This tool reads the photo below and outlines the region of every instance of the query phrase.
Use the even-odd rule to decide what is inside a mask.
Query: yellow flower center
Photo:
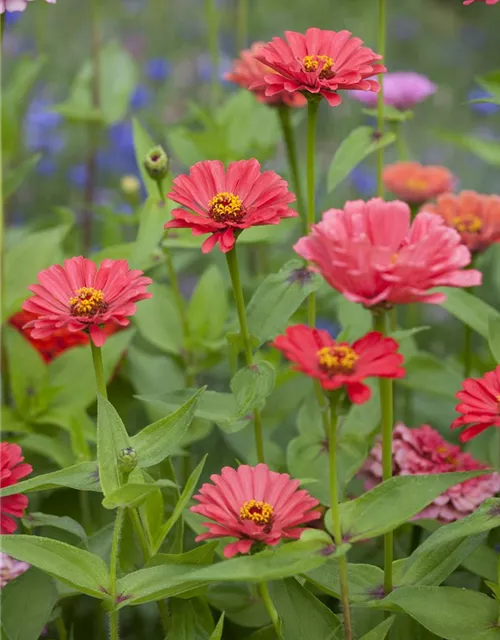
[[[69,303],[71,308],[71,314],[75,316],[92,316],[102,311],[106,309],[107,305],[104,299],[104,295],[102,291],[91,287],[82,287],[75,291],[75,296],[69,299]]]
[[[336,374],[340,373],[344,374],[348,374],[353,372],[355,364],[359,357],[356,353],[350,346],[341,344],[336,346],[324,347],[317,352],[317,355],[320,367],[330,374]]]
[[[428,183],[426,180],[417,178],[411,178],[406,181],[406,186],[410,189],[417,191],[422,191],[427,189],[428,187]]]
[[[208,205],[210,217],[218,222],[224,222],[228,221],[233,222],[239,222],[244,217],[245,213],[241,199],[238,195],[228,192],[220,192],[209,201]]]
[[[319,78],[324,79],[330,79],[334,74],[332,68],[334,65],[333,59],[325,55],[308,55],[303,58],[302,63],[304,71],[309,72],[316,72],[321,64],[322,66],[319,74]]]
[[[478,216],[474,214],[461,214],[463,215],[456,216],[452,218],[452,226],[460,233],[478,233],[482,230],[483,223],[482,219]]]
[[[240,518],[243,520],[249,520],[255,523],[255,524],[263,526],[272,524],[274,514],[274,510],[272,506],[266,502],[258,501],[252,499],[244,503],[240,510]]]

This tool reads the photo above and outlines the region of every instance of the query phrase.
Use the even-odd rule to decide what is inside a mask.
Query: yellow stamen
[[[453,217],[451,222],[453,227],[460,233],[479,233],[482,229],[483,223],[482,219],[478,216],[474,214],[464,214]]]
[[[245,214],[242,202],[238,195],[228,192],[220,192],[208,202],[209,214],[215,221],[220,222],[230,221],[233,222],[238,222],[243,218]]]
[[[359,357],[356,353],[350,346],[342,344],[334,346],[324,347],[317,352],[318,359],[320,367],[327,371],[328,373],[333,374],[339,373],[348,374],[353,372],[355,364]]]
[[[257,501],[252,499],[244,503],[240,510],[240,518],[243,520],[248,520],[252,521],[256,524],[262,526],[271,524],[274,516],[274,508],[269,504],[261,501]]]
[[[410,189],[417,191],[423,191],[427,189],[428,187],[428,183],[426,180],[422,179],[415,178],[411,178],[406,181],[406,186]]]
[[[302,62],[304,71],[309,72],[313,72],[317,71],[321,63],[323,63],[319,76],[322,79],[326,79],[332,77],[334,73],[332,69],[334,65],[333,59],[328,56],[324,55],[308,55],[303,58]]]
[[[107,305],[104,300],[104,295],[102,291],[91,287],[82,287],[75,291],[75,296],[69,299],[69,303],[71,308],[71,314],[77,316],[92,316],[105,309]]]

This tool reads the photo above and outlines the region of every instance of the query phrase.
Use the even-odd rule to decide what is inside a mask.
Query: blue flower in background
[[[468,106],[475,112],[480,115],[490,115],[495,113],[499,110],[500,106],[492,103],[472,103]],[[484,90],[479,88],[475,88],[470,91],[468,95],[468,100],[474,100],[478,99],[491,97],[490,93]]]
[[[130,108],[135,111],[143,108],[149,105],[152,99],[152,95],[150,90],[147,86],[143,85],[138,85],[135,89],[130,99]]]
[[[352,170],[349,176],[350,181],[352,185],[359,193],[361,195],[365,197],[371,197],[376,193],[377,181],[375,173],[362,165],[361,165]]]
[[[56,170],[56,165],[55,161],[51,158],[46,156],[41,158],[40,159],[36,166],[36,172],[40,175],[45,177],[49,177],[55,174]]]
[[[87,173],[86,165],[82,163],[73,166],[69,168],[68,173],[68,178],[71,184],[79,188],[83,188],[85,186]]]
[[[135,173],[137,169],[131,122],[127,121],[122,121],[111,126],[108,131],[109,146],[104,155],[103,164],[106,168],[116,173],[122,174],[128,174]]]
[[[21,12],[17,11],[13,12],[7,11],[5,13],[5,26],[7,27],[11,25],[14,25],[18,21],[22,14]]]
[[[43,98],[35,98],[28,107],[24,120],[24,141],[28,150],[51,154],[58,154],[63,148],[65,143],[65,139],[62,133],[58,129],[63,117],[51,110],[53,103]]]
[[[161,58],[152,58],[146,62],[145,67],[145,73],[148,78],[153,81],[158,82],[162,82],[170,76],[172,68],[170,63],[168,60]]]
[[[338,323],[331,321],[326,318],[318,317],[316,321],[316,328],[328,331],[331,336],[335,338],[339,334],[340,330],[340,326]]]
[[[198,74],[201,80],[208,83],[211,79],[212,73],[212,66],[210,58],[207,54],[201,54],[196,60],[196,66]],[[232,61],[226,54],[222,54],[219,64],[218,75],[219,79],[224,83],[226,82],[224,75],[229,72],[232,66]]]

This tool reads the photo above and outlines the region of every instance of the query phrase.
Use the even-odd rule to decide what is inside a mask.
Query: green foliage
[[[462,322],[470,327],[484,338],[488,339],[489,325],[490,321],[496,320],[500,320],[500,313],[481,299],[468,293],[461,289],[442,288],[437,290],[446,294],[446,299],[441,305]]]
[[[120,488],[122,484],[122,475],[119,464],[119,457],[120,451],[125,448],[131,447],[132,444],[125,427],[121,419],[113,405],[105,398],[99,395],[98,400],[97,441],[97,456],[99,468],[99,477],[103,492],[106,498],[114,494],[116,490]]]
[[[192,348],[195,349],[201,347],[215,349],[221,345],[224,331],[224,327],[229,311],[229,303],[227,294],[226,283],[220,270],[215,264],[206,269],[200,278],[192,296],[187,310]]]
[[[275,372],[274,368],[270,363],[263,360],[259,360],[254,364],[239,370],[233,377],[230,384],[232,393],[235,397],[238,408],[238,417],[244,417],[255,409],[262,409],[265,405],[266,400],[273,390],[275,383]]]
[[[160,244],[163,233],[163,228],[165,223],[168,219],[168,210],[167,206],[160,206],[158,193],[148,197],[141,207],[138,214],[139,220],[139,225],[136,239],[129,259],[131,267],[146,270],[152,263],[160,258]]]
[[[148,289],[152,294],[152,298],[141,302],[134,317],[134,321],[141,336],[153,346],[166,354],[179,354],[183,345],[183,335],[181,322],[172,292],[165,285],[153,284]]]
[[[170,601],[170,607],[172,619],[171,628],[169,634],[174,640],[209,640],[214,627],[211,614],[205,601],[195,598],[188,600],[173,598]]]
[[[103,499],[102,504],[106,509],[114,509],[120,507],[127,507],[131,508],[139,506],[147,497],[151,492],[155,491],[159,488],[170,487],[176,487],[175,483],[169,480],[163,479],[149,484],[128,482],[113,491]]]
[[[500,317],[495,317],[491,316],[488,321],[488,338],[490,349],[496,361],[500,364]]]
[[[362,636],[361,640],[383,640],[387,637],[390,630],[395,619],[395,617],[391,616]]]
[[[28,529],[33,530],[39,527],[47,527],[54,528],[68,532],[72,534],[78,539],[86,543],[87,539],[87,534],[81,525],[73,519],[67,516],[56,516],[51,514],[47,514],[39,512],[31,512],[23,518],[23,525]]]
[[[368,602],[374,598],[377,593],[382,587],[384,578],[382,569],[373,565],[349,562],[348,567],[348,580],[350,601],[354,603],[364,602]],[[308,571],[306,577],[313,585],[322,591],[337,598],[340,598],[340,569],[338,560],[332,559],[312,571]]]
[[[25,493],[33,491],[40,491],[63,487],[68,487],[79,490],[101,492],[99,481],[98,468],[96,462],[83,462],[51,473],[43,474],[34,477],[0,489],[0,496],[4,497],[10,495],[17,493]]]

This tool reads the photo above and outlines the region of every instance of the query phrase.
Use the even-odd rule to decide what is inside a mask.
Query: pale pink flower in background
[[[6,11],[13,12],[18,12],[26,10],[27,5],[30,0],[0,0],[0,15]],[[44,0],[49,3],[55,4],[57,0]]]
[[[0,589],[6,586],[10,582],[25,572],[30,568],[30,565],[24,562],[19,561],[4,553],[0,553]]]
[[[384,104],[395,108],[402,111],[411,109],[417,104],[425,100],[437,91],[437,86],[433,83],[424,75],[412,71],[404,72],[406,71],[389,73],[384,75]],[[354,90],[349,92],[349,96],[360,102],[369,108],[375,108],[377,104],[377,93],[370,91],[362,91]]]

